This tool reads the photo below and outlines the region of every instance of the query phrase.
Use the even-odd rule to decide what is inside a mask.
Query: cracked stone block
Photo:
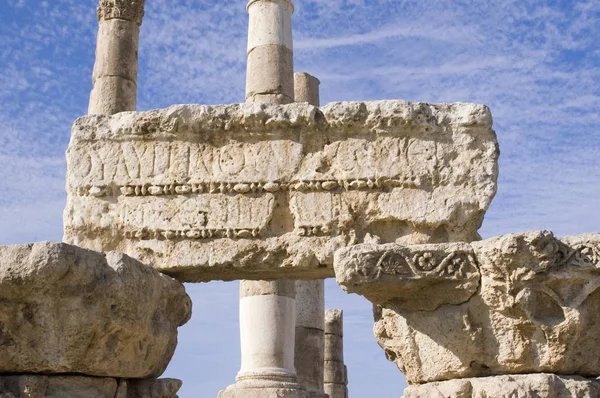
[[[100,253],[66,244],[42,242],[28,245],[0,246],[0,373],[78,374],[93,376],[128,378],[158,377],[165,370],[174,352],[177,342],[177,328],[187,322],[191,315],[191,301],[181,283],[146,266],[126,255],[114,252]]]
[[[333,277],[333,253],[339,248],[365,242],[406,244],[473,240],[496,190],[498,147],[489,108],[475,104],[433,104],[393,101],[333,103],[321,108],[301,103],[285,105],[245,104],[215,106],[183,105],[144,112],[125,112],[110,116],[86,116],[75,121],[67,154],[68,169],[67,182],[68,201],[64,214],[64,241],[94,250],[123,252],[180,280],[189,282],[243,279],[307,279]]]
[[[395,362],[411,384],[462,378],[521,373],[552,373],[593,377],[600,375],[600,354],[598,313],[600,309],[600,234],[588,234],[557,239],[550,231],[536,231],[507,235],[467,244],[449,244],[402,246],[392,245],[361,245],[336,252],[335,268],[338,281],[346,291],[362,294],[375,303],[375,334],[388,359]],[[454,254],[466,260],[452,266]],[[432,261],[421,261],[425,253],[431,253],[427,258]]]

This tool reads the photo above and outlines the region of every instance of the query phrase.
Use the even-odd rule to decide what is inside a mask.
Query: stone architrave
[[[109,116],[87,116],[75,121],[68,153],[68,200],[64,215],[65,241],[92,249],[121,251],[185,282],[245,279],[313,279],[331,277],[334,250],[362,242],[411,244],[415,243],[474,240],[485,213],[496,191],[498,149],[489,108],[475,104],[430,104],[395,101],[332,103],[320,109],[306,104],[273,105],[249,104],[218,106],[184,105],[145,112],[130,112]]]
[[[548,231],[536,231],[518,234],[511,234],[469,244],[459,243],[404,246],[390,245],[359,245],[336,252],[335,268],[338,281],[346,291],[362,294],[379,306],[375,314],[375,334],[388,359],[396,363],[411,384],[508,374],[549,373],[595,377],[600,373],[600,324],[597,320],[600,309],[600,234],[588,234],[557,239]]]
[[[144,13],[144,0],[99,0],[98,15],[99,26],[96,50],[96,58],[93,71],[93,89],[91,93],[88,114],[113,114],[125,111],[136,111],[139,36],[140,27]]]
[[[28,245],[0,246],[0,373],[5,374],[73,374],[120,378],[146,378],[160,376],[166,368],[174,352],[177,341],[177,328],[187,322],[191,315],[191,302],[181,283],[123,254],[114,252],[99,253],[62,243],[37,243]]]

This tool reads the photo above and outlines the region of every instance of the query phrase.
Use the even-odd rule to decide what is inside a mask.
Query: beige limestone
[[[113,114],[125,111],[134,111],[136,108],[139,32],[144,12],[144,0],[100,0],[98,11],[99,26],[96,49],[96,60],[94,66],[92,82],[94,86],[90,95],[88,114]]]
[[[398,365],[410,383],[416,383],[505,374],[546,372],[594,377],[600,374],[600,349],[597,317],[600,307],[600,234],[589,234],[558,239],[545,230],[512,234],[472,243],[474,261],[461,261],[461,265],[447,260],[455,254],[465,255],[465,249],[454,244],[427,245],[393,248],[387,245],[375,250],[372,245],[364,245],[364,254],[375,253],[373,258],[364,257],[363,268],[355,268],[359,247],[350,248],[336,254],[336,272],[344,283],[347,291],[366,292],[375,303],[383,307],[375,311],[375,334],[387,357]],[[411,261],[420,264],[413,254],[420,258],[423,252],[432,253],[433,262],[419,269],[410,269]],[[431,286],[422,285],[422,295],[413,290],[415,279],[430,278]],[[473,289],[473,265],[479,274],[479,288]],[[418,305],[419,300],[436,303]],[[457,290],[448,289],[453,283]],[[410,300],[411,291],[416,296]]]
[[[295,367],[299,383],[310,394],[309,398],[327,398],[324,393],[324,347],[325,343],[324,326],[324,280],[315,280],[313,281],[296,281],[296,312]]]
[[[176,394],[181,386],[181,381],[174,379],[148,379],[132,380],[71,375],[65,376],[27,375],[5,375],[0,377],[0,397],[5,398],[139,398],[177,398]]]
[[[315,280],[311,281],[296,281],[296,313],[295,367],[299,383],[307,392],[310,398],[327,398],[324,392],[324,329],[325,325],[324,290],[324,280]],[[301,72],[294,74],[294,90],[296,102],[306,102],[314,106],[320,106],[319,93],[319,80],[307,73]]]
[[[313,279],[333,276],[333,254],[336,249],[359,243],[411,243],[473,240],[496,190],[498,149],[488,107],[472,104],[430,104],[396,101],[333,103],[321,109],[305,104],[276,105],[254,104],[219,106],[184,105],[145,112],[83,117],[75,122],[68,152],[68,201],[64,217],[65,241],[96,250],[118,250],[184,281],[195,282],[216,279]]]
[[[250,0],[247,7],[249,19],[246,90],[246,101],[251,102],[284,104],[294,102],[294,88],[292,26],[293,3],[289,0]]]
[[[319,89],[320,81],[315,77],[307,73],[303,72],[299,72],[294,74],[294,88],[295,102],[304,102],[316,106],[320,106],[320,93]]]
[[[369,244],[358,245],[340,250],[335,254],[336,280],[346,291],[363,295],[371,302],[382,305],[390,304],[403,310],[434,310],[443,305],[464,303],[478,290],[480,279],[480,275],[472,246],[466,243],[443,243],[408,246],[401,246],[394,244],[377,245]]]
[[[516,375],[489,377],[460,379],[410,386],[405,390],[404,398],[596,398],[600,397],[600,385],[597,381],[575,376],[565,376],[550,374],[530,374],[526,375]]]
[[[324,362],[324,392],[331,398],[348,398],[348,393],[347,386],[348,382],[347,373],[347,369],[344,364],[343,345],[343,311],[336,309],[329,309],[325,311],[325,339]]]
[[[287,280],[269,281],[261,280],[255,281],[241,280],[240,285],[240,320],[241,368],[236,377],[236,382],[219,393],[220,397],[254,396],[279,398],[304,396],[304,392],[298,383],[294,366],[295,320],[295,282]],[[293,94],[293,61],[291,15],[294,8],[289,0],[250,0],[248,4],[249,23],[246,90],[246,102],[269,104],[289,103]],[[251,186],[247,184],[236,184],[233,188],[236,193],[247,193],[251,191]],[[232,212],[239,211],[233,203]],[[276,148],[272,154],[279,153]]]
[[[35,243],[34,245],[0,246],[0,373],[68,373],[125,378],[142,378],[160,375],[165,369],[175,349],[177,338],[177,327],[187,322],[191,313],[191,302],[182,284],[123,254],[112,252],[103,254],[60,243]]]

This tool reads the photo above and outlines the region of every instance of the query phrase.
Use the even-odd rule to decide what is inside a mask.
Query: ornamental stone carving
[[[541,373],[595,377],[600,373],[600,354],[598,314],[600,310],[600,234],[588,234],[557,239],[551,232],[537,231],[502,236],[468,244],[449,244],[404,246],[390,245],[361,245],[340,250],[336,255],[335,269],[338,281],[346,291],[362,294],[378,305],[375,314],[375,334],[388,359],[396,363],[410,383],[424,383],[454,379],[508,374]]]
[[[64,216],[66,242],[97,250],[119,250],[184,281],[204,281],[214,279],[305,279],[331,277],[334,250],[361,242],[413,243],[473,240],[496,190],[498,149],[487,106],[472,104],[430,104],[395,101],[366,102],[333,103],[321,109],[305,104],[276,105],[252,104],[217,106],[184,105],[146,112],[126,112],[110,116],[90,116],[79,119],[73,127],[68,155],[68,201]]]
[[[134,22],[138,25],[141,25],[144,14],[144,4],[145,0],[100,0],[98,10],[98,20],[121,19]]]

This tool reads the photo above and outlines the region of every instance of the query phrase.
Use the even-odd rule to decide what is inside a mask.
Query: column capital
[[[137,25],[141,25],[144,14],[144,4],[145,0],[99,0],[98,15],[98,20],[105,19],[103,20],[117,19],[121,19],[137,23]]]

